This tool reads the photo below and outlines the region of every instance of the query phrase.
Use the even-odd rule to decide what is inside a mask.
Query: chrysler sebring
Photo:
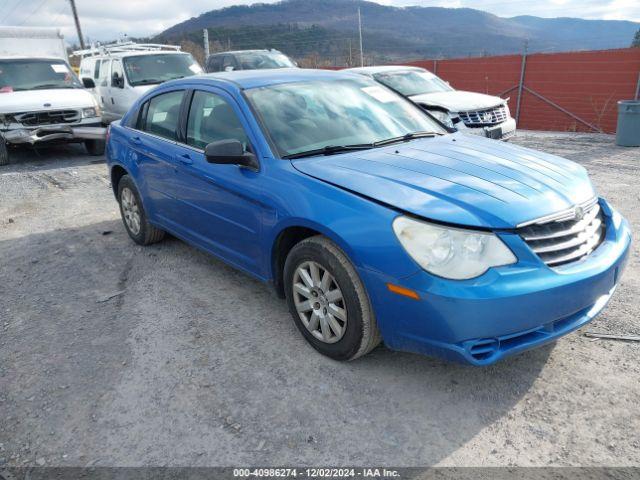
[[[111,125],[106,152],[113,187],[129,237],[144,246],[161,240],[166,232],[220,258],[260,280],[271,283],[288,304],[293,320],[311,347],[332,358],[345,361],[363,356],[382,341],[391,349],[430,354],[477,365],[487,365],[509,355],[550,342],[592,320],[606,305],[619,282],[631,241],[629,225],[607,201],[597,195],[584,168],[566,159],[489,139],[450,132],[407,99],[366,77],[350,73],[286,69],[218,73],[168,82],[144,94],[121,120]]]

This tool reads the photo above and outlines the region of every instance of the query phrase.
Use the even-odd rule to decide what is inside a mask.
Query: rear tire
[[[293,247],[286,259],[284,270],[285,293],[290,312],[297,327],[308,342],[320,353],[336,360],[353,360],[371,351],[381,342],[381,336],[365,288],[354,267],[346,255],[335,243],[323,236],[315,236],[304,240]]]
[[[101,140],[85,140],[84,143],[86,149],[89,155],[94,156],[99,156],[104,154],[105,148],[105,141]]]
[[[0,166],[3,165],[8,165],[10,162],[8,148],[5,139],[0,134]]]
[[[165,232],[149,223],[141,201],[140,196],[134,183],[129,175],[124,175],[120,180],[118,184],[118,199],[121,214],[126,231],[134,242],[141,245],[149,245],[160,241],[165,237]]]

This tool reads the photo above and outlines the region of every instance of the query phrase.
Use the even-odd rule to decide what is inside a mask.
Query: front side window
[[[240,141],[246,149],[248,144],[248,140],[244,130],[238,118],[230,104],[223,98],[215,94],[201,91],[195,91],[193,97],[190,108],[187,125],[187,144],[196,148],[203,149],[211,142],[231,139]]]
[[[143,130],[149,133],[171,140],[176,140],[179,115],[183,95],[184,91],[174,91],[158,95],[149,100],[146,110],[146,115],[144,123]]]
[[[225,55],[224,58],[222,65],[222,70],[227,70],[228,68],[235,69],[236,65],[234,59],[231,55]]]
[[[19,91],[47,89],[60,89],[83,88],[81,83],[66,63],[62,60],[40,59],[18,59],[14,60],[0,60],[0,93]]]
[[[415,70],[401,71],[375,74],[374,78],[385,85],[406,96],[451,91],[454,89],[438,77],[427,72]]]
[[[202,72],[201,68],[190,54],[184,53],[178,54],[159,54],[124,57],[124,69],[130,85],[135,86],[157,84],[170,80],[198,74]]]
[[[111,82],[111,86],[118,87],[118,82],[123,82],[123,74],[122,65],[120,60],[112,60]],[[117,79],[116,77],[117,74]]]
[[[94,80],[98,80],[98,79],[100,76],[100,70],[101,62],[99,59],[95,61],[94,72],[93,76]]]
[[[416,132],[431,132],[444,135],[445,130],[418,108],[397,94],[374,82],[364,79],[299,82],[275,85],[247,90],[247,96],[262,119],[263,125],[283,157],[330,146],[355,145],[366,145]]]

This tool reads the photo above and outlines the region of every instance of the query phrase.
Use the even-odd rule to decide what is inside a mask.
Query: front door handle
[[[142,143],[141,138],[137,136],[135,137],[130,137],[129,142],[134,145],[141,145]]]
[[[187,165],[192,165],[193,163],[193,161],[188,153],[186,153],[178,156],[178,159],[182,164]]]

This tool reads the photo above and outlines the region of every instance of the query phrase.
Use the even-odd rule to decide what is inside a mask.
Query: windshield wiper
[[[138,84],[149,84],[162,83],[162,81],[157,79],[142,79],[144,80],[139,80],[135,83]]]
[[[377,147],[389,145],[396,143],[405,142],[415,139],[420,138],[429,138],[442,135],[444,134],[436,132],[418,131],[420,132],[414,132],[408,133],[402,136],[387,139],[378,141],[373,143],[373,147]]]
[[[343,152],[359,150],[365,150],[373,148],[375,146],[372,144],[355,144],[351,145],[330,145],[317,149],[310,150],[296,153],[284,156],[283,158],[290,159],[300,158],[313,156],[320,155],[329,155]]]

